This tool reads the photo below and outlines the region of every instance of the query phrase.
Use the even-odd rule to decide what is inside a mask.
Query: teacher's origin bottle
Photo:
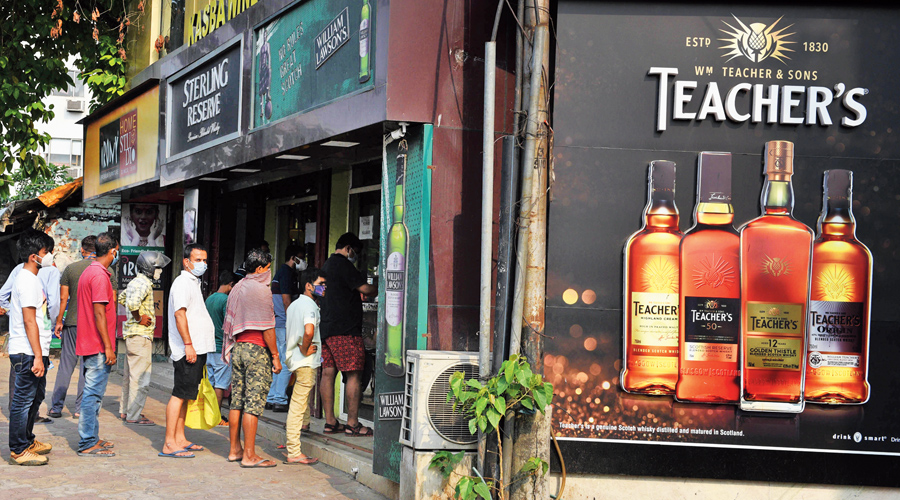
[[[386,343],[384,372],[391,376],[399,377],[405,375],[403,341],[404,337],[405,295],[407,269],[408,230],[404,221],[404,188],[407,154],[399,154],[396,163],[396,187],[392,218],[392,225],[388,235],[386,267],[385,274],[385,301]]]
[[[621,375],[621,386],[626,392],[657,395],[674,394],[678,369],[679,245],[682,235],[679,226],[679,216],[675,201],[675,163],[668,161],[654,161],[650,163],[648,202],[643,213],[643,228],[631,236],[625,248],[624,295],[624,363]]]
[[[811,258],[812,230],[792,217],[793,197],[791,178],[793,171],[793,143],[785,141],[769,141],[765,149],[765,182],[762,195],[763,214],[742,227],[740,232],[742,289],[742,347],[743,353],[741,406],[742,410],[800,413],[804,408],[803,387],[809,283]]]
[[[805,385],[805,397],[809,402],[839,404],[859,404],[869,399],[869,385],[867,381],[872,257],[869,249],[855,238],[855,220],[852,213],[852,172],[848,170],[830,170],[825,172],[823,206],[818,222],[818,235],[813,245],[808,342],[809,342]]]
[[[740,286],[740,238],[733,226],[734,213],[731,201],[731,153],[702,152],[699,159],[698,172],[698,193],[694,226],[685,233],[680,245],[680,291],[679,372],[675,398],[681,401],[720,403],[735,403],[739,400],[740,390],[739,344],[741,319]]]
[[[361,17],[359,35],[359,48],[360,64],[359,83],[363,83],[369,80],[370,76],[370,59],[369,55],[370,47],[370,9],[369,0],[363,0],[363,4],[361,12]]]

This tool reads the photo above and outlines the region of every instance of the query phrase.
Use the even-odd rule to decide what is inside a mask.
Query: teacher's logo
[[[786,39],[796,33],[783,33],[794,25],[789,25],[776,31],[776,27],[783,17],[768,25],[761,23],[752,23],[748,25],[733,15],[734,19],[740,27],[735,27],[725,21],[721,21],[731,30],[719,29],[730,37],[718,39],[726,44],[719,48],[728,52],[721,57],[728,57],[727,61],[743,56],[752,61],[758,63],[770,57],[786,64],[785,59],[790,59],[786,53],[794,51],[785,45],[796,43]]]

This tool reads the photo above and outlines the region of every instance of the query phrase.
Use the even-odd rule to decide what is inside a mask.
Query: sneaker
[[[10,455],[12,460],[18,465],[27,466],[33,466],[46,465],[49,461],[47,457],[39,455],[27,449],[20,454],[11,453]]]
[[[35,439],[30,447],[25,451],[30,451],[38,455],[45,455],[50,453],[52,449],[52,445],[47,443],[42,443]]]

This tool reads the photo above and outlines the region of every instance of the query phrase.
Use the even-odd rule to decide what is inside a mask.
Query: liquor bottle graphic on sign
[[[385,302],[386,342],[384,371],[390,376],[400,377],[405,375],[403,359],[404,353],[405,293],[407,273],[408,230],[404,221],[404,206],[405,196],[404,187],[407,157],[405,153],[397,156],[396,169],[396,188],[392,219],[392,225],[388,235],[387,253],[385,277],[386,281]]]
[[[370,45],[370,6],[368,0],[363,0],[363,4],[361,12],[361,17],[359,35],[359,46],[360,66],[359,83],[363,83],[369,80],[370,76],[370,59],[369,55]]]
[[[852,213],[852,172],[848,170],[830,170],[825,172],[822,212],[818,220],[818,234],[813,246],[808,339],[809,343],[805,385],[805,398],[810,402],[834,404],[859,404],[869,399],[869,385],[867,379],[871,289],[872,256],[868,248],[855,238],[855,220]]]
[[[621,387],[627,392],[658,395],[674,394],[678,372],[679,244],[682,236],[679,226],[679,217],[674,197],[675,185],[675,163],[668,161],[654,161],[650,163],[648,201],[643,213],[643,227],[629,238],[624,251],[625,266],[624,279],[624,342]]]
[[[685,233],[680,246],[680,283],[679,372],[675,398],[681,401],[722,403],[736,403],[739,398],[740,369],[738,348],[740,335],[740,237],[732,226],[734,215],[731,199],[731,153],[702,152],[699,159],[698,172],[698,193],[694,226]]]
[[[742,410],[800,413],[804,408],[803,387],[811,250],[813,234],[810,228],[792,217],[793,193],[791,182],[793,171],[793,143],[785,141],[769,141],[765,149],[765,181],[762,196],[763,214],[744,225],[740,230],[742,292],[741,296],[742,344],[743,353],[741,406]]]

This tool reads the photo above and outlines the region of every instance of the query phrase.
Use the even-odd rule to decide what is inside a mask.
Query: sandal
[[[323,434],[337,434],[344,433],[347,428],[343,424],[339,423],[334,424],[330,424],[326,423],[324,426]]]
[[[370,428],[364,426],[360,423],[358,423],[354,426],[345,426],[345,435],[353,437],[373,437],[373,430]]]
[[[142,417],[138,420],[133,421],[129,420],[125,420],[125,424],[130,425],[138,425],[145,426],[154,425],[156,424],[152,421],[144,417]]]

